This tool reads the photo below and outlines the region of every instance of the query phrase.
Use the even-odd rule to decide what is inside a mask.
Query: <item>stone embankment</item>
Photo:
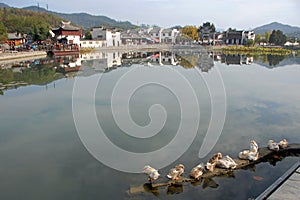
[[[31,58],[40,58],[48,56],[46,55],[48,54],[44,51],[35,51],[25,52],[9,51],[11,52],[0,53],[0,64],[4,64],[9,62],[23,60],[27,60]]]

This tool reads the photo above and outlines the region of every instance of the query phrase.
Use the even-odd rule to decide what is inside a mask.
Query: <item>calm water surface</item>
[[[184,76],[190,83],[197,97],[201,114],[197,135],[190,147],[177,161],[158,171],[162,174],[161,181],[166,180],[165,176],[170,168],[177,163],[183,163],[188,171],[201,161],[205,162],[215,153],[220,151],[233,157],[241,150],[247,148],[250,140],[255,139],[259,145],[264,146],[269,139],[280,140],[284,138],[294,143],[300,143],[300,78],[300,66],[298,57],[284,58],[251,58],[236,56],[223,56],[211,54],[209,58],[198,53],[190,54],[181,54],[163,53],[149,60],[141,59],[156,54],[133,55],[116,53],[110,54],[81,55],[82,70],[78,73],[61,73],[51,67],[70,62],[77,58],[36,61],[36,65],[28,69],[23,68],[23,75],[18,74],[21,68],[1,69],[2,86],[12,81],[26,81],[28,85],[10,87],[2,90],[3,94],[0,98],[1,115],[0,120],[0,199],[138,199],[246,199],[256,197],[269,186],[300,158],[298,157],[288,157],[279,162],[259,164],[249,170],[239,170],[227,177],[218,177],[194,184],[186,183],[182,185],[159,189],[152,193],[146,189],[141,193],[128,194],[129,187],[142,185],[148,181],[144,174],[130,174],[111,169],[95,159],[86,149],[80,139],[74,124],[72,109],[72,93],[75,80],[91,80],[97,76],[102,75],[95,94],[95,108],[99,123],[110,140],[121,148],[135,152],[149,152],[160,148],[169,143],[175,135],[181,119],[180,102],[170,90],[157,84],[149,84],[137,89],[130,99],[129,106],[131,117],[139,126],[146,126],[150,121],[148,110],[153,104],[159,104],[164,107],[168,115],[164,126],[157,135],[149,139],[141,140],[125,135],[115,122],[111,110],[111,95],[118,80],[132,68],[137,67],[143,72],[140,78],[144,80],[149,72],[161,77],[161,67],[170,67]],[[221,135],[213,149],[204,159],[198,159],[198,153],[206,134],[211,117],[211,102],[209,90],[204,80],[209,78],[213,82],[216,74],[220,74],[224,83],[227,99],[225,124]],[[175,77],[163,76],[176,85]],[[82,118],[81,123],[87,123],[91,119]],[[119,106],[127,106],[122,104],[122,98]],[[185,90],[178,84],[179,89]],[[185,99],[187,104],[190,99]]]

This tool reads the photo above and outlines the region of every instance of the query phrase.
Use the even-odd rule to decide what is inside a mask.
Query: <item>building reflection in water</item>
[[[3,94],[3,90],[14,88],[21,86],[35,84],[45,85],[64,76],[70,78],[77,76],[90,76],[97,73],[106,73],[119,67],[129,67],[135,64],[151,67],[162,66],[180,66],[187,69],[192,68],[198,68],[203,72],[208,73],[214,66],[215,62],[217,62],[228,65],[250,65],[254,62],[254,58],[250,56],[238,54],[226,54],[215,52],[198,52],[181,50],[177,50],[173,51],[156,51],[152,52],[144,51],[136,52],[132,51],[124,53],[125,52],[107,52],[97,51],[78,55],[73,55],[48,57],[40,59],[36,59],[24,61],[16,61],[9,63],[3,63],[0,67],[0,74],[3,80],[0,80],[0,93]],[[283,67],[285,63],[282,61],[287,57],[279,56],[265,55],[267,56],[256,56],[255,58],[258,64],[268,68],[280,67],[279,62]],[[33,73],[37,73],[36,80],[30,80],[28,75],[30,71]],[[299,61],[294,58],[293,62],[298,63]],[[61,73],[59,75],[55,74],[55,72]],[[13,77],[19,77],[17,79]]]
[[[221,63],[223,63],[227,65],[251,65],[253,62],[253,57],[245,56],[247,55],[233,54],[222,54],[221,57]]]
[[[90,52],[92,53],[81,54],[80,56],[82,60],[82,62],[88,62],[88,66],[95,70],[96,71],[100,72],[104,72],[108,71],[112,68],[117,68],[115,67],[121,66],[122,62],[122,58],[121,60],[122,55],[121,52]]]

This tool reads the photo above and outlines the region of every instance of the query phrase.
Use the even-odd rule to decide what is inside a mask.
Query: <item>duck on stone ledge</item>
[[[148,165],[147,165],[143,168],[143,172],[148,175],[148,180],[151,184],[154,180],[157,180],[158,179],[160,175],[157,170],[152,167]]]

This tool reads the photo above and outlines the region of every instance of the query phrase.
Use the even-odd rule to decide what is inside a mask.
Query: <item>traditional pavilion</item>
[[[55,28],[54,27],[51,31],[57,42],[64,44],[75,44],[79,45],[80,43],[80,39],[82,36],[82,29],[78,27],[73,26],[70,21],[68,22],[64,22],[62,21],[59,27]]]

